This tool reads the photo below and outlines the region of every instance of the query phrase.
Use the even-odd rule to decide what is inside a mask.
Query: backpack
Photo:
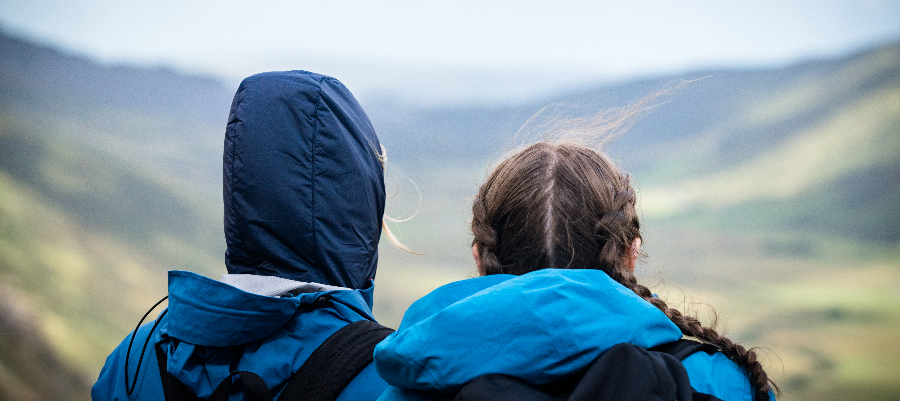
[[[352,380],[373,361],[373,353],[375,346],[394,330],[368,320],[362,320],[349,324],[335,332],[324,341],[289,379],[279,398],[285,401],[334,401]],[[247,399],[251,401],[272,401],[273,397],[262,378],[255,373],[244,371],[234,371],[218,385],[210,397],[209,401],[227,401],[231,394],[232,387],[240,381]],[[201,400],[190,389],[167,372],[167,359],[161,347],[157,343],[156,353],[166,401],[190,401]]]
[[[719,351],[715,346],[683,339],[648,349],[626,343],[618,344],[605,351],[583,372],[553,383],[536,386],[525,383],[515,378],[498,374],[490,374],[479,377],[464,385],[461,390],[450,398],[454,401],[489,400],[544,401],[581,401],[585,400],[600,401],[638,401],[722,401],[714,396],[697,392],[691,387],[686,370],[680,361],[696,352],[702,351],[712,354]]]
[[[374,360],[373,354],[375,346],[394,331],[373,321],[362,320],[350,323],[335,332],[313,351],[304,363],[289,379],[279,398],[279,401],[334,401],[352,380]],[[249,401],[273,401],[273,398],[263,379],[253,372],[241,371],[234,371],[219,384],[208,400],[225,401],[230,397],[233,384],[240,382]],[[155,348],[165,401],[203,401],[186,386],[168,372],[166,355],[160,345],[156,343]],[[169,310],[164,310],[155,321],[146,338],[142,348],[133,380],[129,385],[129,360],[137,333],[146,318],[156,307],[169,298],[168,294],[153,305],[143,316],[133,332],[126,352],[124,368],[126,394],[131,395],[136,386],[144,355],[153,333]],[[320,306],[337,301],[329,295],[324,295],[315,300],[315,305]],[[362,312],[349,305],[344,305],[357,312],[361,317],[366,315]],[[236,380],[232,380],[237,375]]]

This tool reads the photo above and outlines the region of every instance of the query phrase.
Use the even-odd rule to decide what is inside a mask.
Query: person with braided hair
[[[555,383],[583,371],[605,351],[622,342],[649,349],[690,336],[720,351],[693,353],[682,361],[694,390],[726,400],[774,400],[773,386],[753,350],[747,349],[670,306],[637,281],[634,271],[642,240],[638,215],[635,210],[636,196],[628,175],[622,174],[603,153],[573,141],[535,142],[500,162],[480,188],[472,203],[472,251],[480,277],[447,284],[414,303],[405,315],[399,329],[375,348],[375,362],[378,372],[391,386],[379,400],[443,399],[477,378],[499,374],[536,386]]]

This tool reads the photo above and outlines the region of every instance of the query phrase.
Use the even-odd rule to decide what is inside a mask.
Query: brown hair
[[[563,141],[551,142],[542,141],[533,144],[505,159],[497,166],[480,189],[473,203],[473,218],[471,226],[482,272],[486,275],[502,273],[519,275],[546,268],[599,269],[659,309],[685,334],[716,346],[728,357],[747,370],[757,400],[769,400],[770,381],[757,359],[756,353],[703,326],[697,318],[683,314],[652,294],[648,288],[638,283],[632,271],[624,265],[634,239],[641,237],[639,220],[635,210],[636,196],[628,175],[623,175],[605,155],[579,143]]]

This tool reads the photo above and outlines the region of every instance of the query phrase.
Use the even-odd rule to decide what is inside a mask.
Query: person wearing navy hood
[[[261,73],[245,79],[236,92],[229,115],[224,145],[224,221],[227,246],[225,261],[227,272],[219,282],[187,271],[169,271],[169,306],[155,321],[142,326],[118,346],[108,358],[91,393],[94,400],[165,400],[160,366],[198,397],[208,399],[218,386],[238,370],[258,374],[273,397],[278,398],[290,377],[328,337],[351,322],[374,320],[371,307],[385,199],[383,176],[383,151],[369,119],[348,89],[334,78],[303,71]],[[370,363],[341,392],[337,400],[375,400],[387,386]],[[245,399],[237,384],[229,399]]]

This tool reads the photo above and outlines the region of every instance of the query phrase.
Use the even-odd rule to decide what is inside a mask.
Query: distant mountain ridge
[[[527,105],[405,111],[394,118],[387,109],[373,112],[386,147],[400,154],[416,153],[420,158],[407,163],[401,155],[394,159],[413,167],[422,158],[443,158],[480,163],[518,145],[513,139],[521,124],[549,103],[570,116],[582,116],[610,108],[623,107],[667,88],[679,87],[663,94],[630,130],[610,145],[609,151],[634,177],[642,192],[643,209],[647,219],[718,222],[720,227],[752,227],[756,230],[790,229],[817,235],[851,236],[859,240],[900,241],[900,214],[894,206],[900,199],[897,171],[900,164],[900,42],[837,59],[812,61],[778,69],[738,71],[710,71],[597,87]]]
[[[112,107],[126,109],[141,113],[173,115],[185,118],[208,120],[224,123],[233,91],[216,79],[194,75],[185,75],[163,67],[147,68],[123,66],[103,66],[81,57],[69,55],[58,50],[38,45],[3,33],[0,37],[0,54],[5,55],[0,61],[0,84],[4,88],[3,100],[19,103],[24,100],[49,105],[55,102],[76,102],[92,107]]]
[[[839,84],[831,91],[821,92],[825,96],[811,99],[804,113],[827,114],[873,87],[887,84],[896,76],[896,65],[888,66],[874,75],[861,76],[859,81],[845,75],[844,82],[831,82],[834,75],[872,59],[896,54],[900,49],[900,42],[834,60],[816,60],[782,68],[745,70],[708,70],[609,85],[590,86],[576,92],[524,104],[443,108],[434,107],[422,110],[404,109],[399,112],[392,105],[368,107],[386,142],[405,153],[409,149],[426,150],[428,155],[444,155],[479,160],[496,151],[492,146],[511,147],[513,135],[529,117],[548,105],[559,105],[571,115],[580,115],[628,105],[644,97],[686,81],[686,85],[659,99],[663,103],[646,113],[632,130],[614,143],[612,150],[624,159],[633,160],[636,168],[643,169],[659,156],[655,147],[651,155],[642,156],[648,145],[681,141],[695,137],[723,122],[738,116],[757,102],[775,99],[772,92],[785,92],[810,81],[829,82]],[[810,114],[794,116],[788,113],[781,126],[773,126],[771,132],[783,133],[816,118]],[[729,142],[721,150],[730,151],[753,145],[740,142],[739,130]],[[761,147],[769,143],[762,137]],[[669,148],[671,144],[664,144],[660,148]],[[722,158],[728,161],[731,154]],[[842,94],[834,92],[848,90]]]
[[[62,138],[71,143],[109,153],[160,174],[159,178],[190,189],[202,188],[208,192],[215,192],[219,174],[218,168],[211,168],[207,160],[221,154],[221,134],[226,121],[233,91],[216,79],[182,74],[162,68],[142,68],[123,66],[103,66],[91,61],[3,34],[0,38],[0,73],[0,107],[24,125],[35,128],[40,132]]]

